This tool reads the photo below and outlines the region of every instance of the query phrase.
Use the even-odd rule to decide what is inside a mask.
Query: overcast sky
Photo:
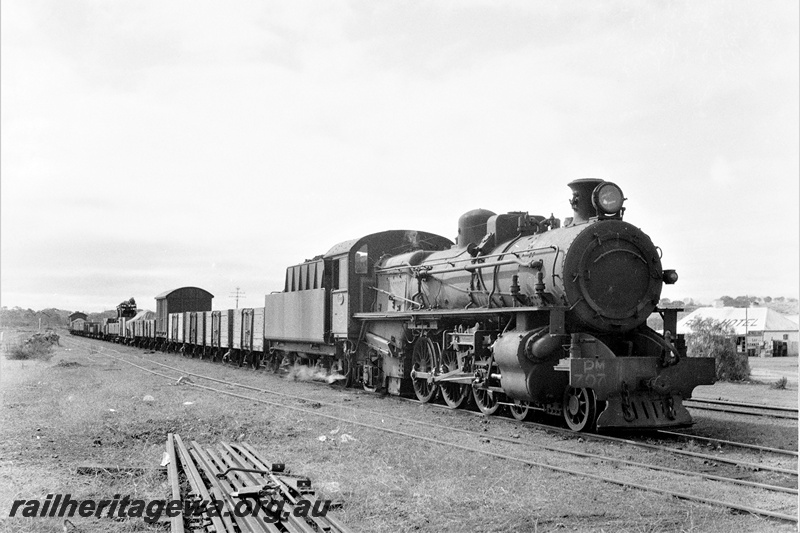
[[[94,311],[111,308],[133,295],[141,307],[154,309],[154,295],[184,285],[197,285],[214,293],[216,310],[235,306],[231,294],[237,286],[247,294],[239,306],[263,306],[263,294],[282,289],[285,267],[323,253],[340,241],[387,229],[424,229],[453,239],[459,215],[473,208],[570,217],[568,181],[595,176],[620,184],[627,198],[625,219],[645,230],[664,251],[663,267],[677,269],[681,281],[664,289],[663,297],[709,300],[723,295],[798,296],[800,145],[799,21],[798,1],[456,2],[264,2],[3,0],[1,10],[1,299],[4,306]]]

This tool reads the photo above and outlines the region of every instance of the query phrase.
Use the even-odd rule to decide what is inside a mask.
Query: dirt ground
[[[110,498],[114,493],[149,499],[167,497],[167,480],[158,467],[168,432],[177,432],[186,439],[208,444],[245,439],[274,461],[283,461],[297,473],[308,475],[322,496],[344,503],[334,514],[358,532],[421,531],[601,531],[660,532],[795,531],[794,525],[565,474],[375,431],[357,425],[357,421],[389,426],[393,421],[359,414],[351,407],[361,407],[410,418],[426,417],[439,423],[485,432],[485,438],[416,427],[400,427],[405,431],[509,454],[527,453],[527,457],[552,465],[585,468],[605,478],[629,476],[642,482],[661,483],[657,474],[636,472],[605,462],[566,459],[543,452],[527,451],[492,439],[499,436],[611,454],[612,447],[520,427],[513,420],[464,416],[355,391],[337,391],[311,383],[288,382],[275,376],[162,354],[145,357],[239,382],[298,394],[338,404],[333,409],[312,401],[293,401],[304,413],[218,395],[165,380],[84,349],[63,346],[48,363],[0,360],[0,531],[29,532],[63,531],[57,519],[7,517],[14,499],[44,498],[48,493],[70,493],[75,498]],[[767,401],[771,398],[797,402],[796,379],[793,388],[777,391],[766,385],[725,385],[707,388],[710,395],[753,401],[754,389]],[[136,518],[122,522],[77,518],[72,521],[83,531],[164,531],[163,524],[149,525]],[[142,468],[141,473],[77,475],[76,468],[88,462]],[[759,429],[765,441],[780,439],[797,449],[796,425],[784,423]],[[688,489],[707,490],[706,497],[730,498],[726,488],[665,479],[663,484],[684,483]],[[737,422],[737,441],[747,437],[748,424]],[[141,350],[104,344],[129,354],[144,354]],[[644,458],[645,452],[623,449],[614,452]],[[314,412],[333,414],[344,421],[319,418]],[[713,421],[705,425],[713,430],[726,422]],[[795,514],[797,507],[775,510]]]
[[[798,357],[762,358],[754,358],[749,358],[749,362],[751,369],[751,379],[761,381],[767,383],[772,383],[782,377],[786,377],[789,383],[796,389],[798,384]]]
[[[788,407],[798,407],[798,357],[762,358],[751,357],[749,361],[751,372],[751,382],[735,383],[718,383],[712,386],[701,386],[696,388],[693,397],[700,399],[720,399],[729,401],[751,403]],[[771,386],[784,376],[787,380],[787,385],[785,389],[776,389]]]

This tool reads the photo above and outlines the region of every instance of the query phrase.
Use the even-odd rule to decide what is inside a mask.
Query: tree
[[[733,328],[711,318],[696,319],[691,325],[692,332],[686,336],[687,342],[687,352],[690,357],[714,357],[716,364],[716,371],[717,379],[721,381],[740,381],[750,378],[749,360],[746,353],[738,353],[734,342],[735,332]]]

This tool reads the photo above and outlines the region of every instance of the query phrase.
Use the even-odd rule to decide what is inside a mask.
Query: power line
[[[236,307],[238,310],[238,305],[240,297],[244,297],[245,293],[239,289],[241,288],[237,286],[234,292],[230,294],[230,298],[234,298],[236,302]]]

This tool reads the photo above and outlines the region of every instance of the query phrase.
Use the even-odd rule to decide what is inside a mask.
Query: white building
[[[741,352],[747,351],[749,355],[768,357],[784,355],[798,356],[798,324],[793,322],[784,315],[765,307],[736,308],[728,307],[703,307],[696,310],[680,320],[677,325],[678,333],[687,334],[692,332],[691,325],[695,320],[711,318],[731,327],[735,330],[737,350]]]

